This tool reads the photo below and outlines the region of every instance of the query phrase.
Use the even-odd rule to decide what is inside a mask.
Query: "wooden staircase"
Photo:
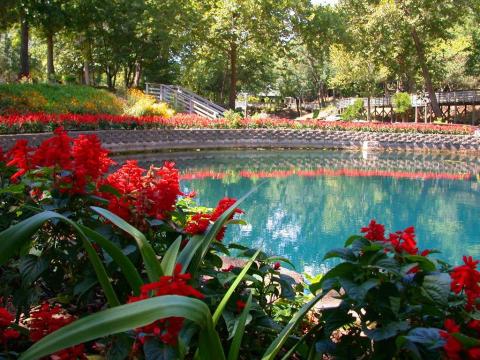
[[[146,93],[155,96],[158,101],[166,102],[183,112],[192,113],[212,119],[222,118],[226,109],[194,93],[179,86],[171,85],[148,83],[146,85]]]

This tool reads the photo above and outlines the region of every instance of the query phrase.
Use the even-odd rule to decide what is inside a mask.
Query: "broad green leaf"
[[[225,358],[218,335],[214,329],[208,306],[203,302],[197,299],[173,295],[167,295],[153,298],[108,309],[82,318],[48,335],[32,346],[20,356],[19,360],[35,360],[46,356],[59,350],[107,336],[120,333],[150,324],[157,320],[172,317],[182,317],[193,321],[201,327],[199,347],[199,354],[201,359],[217,359],[221,360]]]
[[[327,252],[322,260],[326,260],[332,258],[340,258],[347,261],[355,261],[356,257],[352,249],[348,248],[338,248]]]
[[[43,257],[29,254],[21,258],[19,265],[19,270],[24,282],[30,284],[36,280],[48,268],[49,264],[47,260]]]
[[[197,235],[189,239],[187,244],[182,250],[178,256],[177,263],[180,263],[182,266],[182,273],[186,272],[193,258],[202,245],[202,237]]]
[[[451,280],[449,274],[445,273],[436,273],[434,274],[426,275],[423,281],[422,288],[425,292],[432,300],[434,302],[439,305],[444,306],[448,305],[448,297],[450,293],[450,284]]]
[[[312,307],[322,298],[323,294],[317,294],[311,301],[306,304],[298,311],[295,314],[292,318],[277,337],[267,349],[263,355],[261,360],[273,360],[281,349],[284,343],[285,343],[292,332]]]
[[[250,294],[247,300],[245,307],[242,312],[238,321],[236,328],[234,332],[234,336],[230,347],[228,355],[227,360],[234,360],[238,359],[238,356],[246,324],[252,301],[252,295]]]
[[[421,269],[426,272],[432,272],[436,270],[436,267],[434,263],[426,257],[419,255],[406,255],[405,258],[414,263],[418,263]]]
[[[80,227],[88,237],[90,240],[95,242],[105,250],[119,267],[132,289],[137,296],[143,283],[142,279],[135,266],[128,257],[124,254],[120,248],[97,232],[83,225],[79,225]]]
[[[355,240],[364,239],[364,237],[359,235],[351,235],[346,241],[344,245],[346,247],[352,245]]]
[[[156,282],[163,275],[160,264],[156,256],[155,252],[143,233],[115,214],[105,209],[92,206],[92,210],[99,214],[106,219],[110,221],[115,225],[132,236],[136,242],[143,259],[144,263],[150,282]]]
[[[172,243],[166,252],[161,262],[161,267],[164,275],[168,275],[169,276],[173,275],[174,269],[176,264],[177,258],[178,253],[182,242],[182,236],[180,236],[174,241],[176,242]]]
[[[213,315],[213,321],[214,325],[216,325],[224,309],[237,287],[243,279],[260,252],[259,248],[257,251],[244,266],[242,270],[227,291],[217,307]]]

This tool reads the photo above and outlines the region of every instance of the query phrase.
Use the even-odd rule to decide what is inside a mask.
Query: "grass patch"
[[[121,114],[123,107],[122,101],[113,94],[105,90],[92,88],[87,86],[69,85],[31,84],[0,84],[0,114],[25,113],[39,112],[57,114],[65,113],[84,114]]]

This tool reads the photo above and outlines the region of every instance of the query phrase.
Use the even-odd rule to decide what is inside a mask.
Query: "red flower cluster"
[[[441,337],[445,339],[444,350],[446,354],[448,359],[453,360],[480,360],[480,347],[476,346],[467,348],[464,348],[462,344],[453,334],[460,334],[460,327],[455,321],[451,319],[447,319],[444,324],[445,331],[440,331]],[[476,332],[477,338],[480,334],[480,321],[476,320],[473,320],[468,323],[468,328]]]
[[[372,219],[367,227],[362,227],[361,230],[362,233],[365,233],[365,238],[371,241],[385,241],[385,229],[384,225],[376,223],[376,221]]]
[[[405,252],[411,255],[416,255],[418,252],[417,244],[415,240],[415,231],[414,227],[409,227],[402,231],[398,231],[393,234],[390,234],[389,239],[390,242],[398,253]]]
[[[5,345],[8,341],[16,339],[20,337],[20,333],[16,330],[9,327],[14,323],[14,316],[9,313],[7,309],[0,307],[0,342]]]
[[[128,161],[120,169],[108,176],[102,184],[111,186],[119,192],[120,198],[113,194],[105,192],[101,195],[110,200],[109,206],[109,210],[113,212],[119,216],[136,224],[141,224],[146,216],[152,217],[158,219],[164,219],[169,216],[169,212],[173,210],[178,196],[183,195],[180,189],[179,180],[179,174],[173,162],[165,162],[164,166],[160,168],[151,167],[148,171],[139,167],[137,161]]]
[[[397,253],[406,253],[412,255],[417,255],[419,250],[418,251],[417,244],[415,238],[415,231],[414,227],[409,227],[402,231],[398,231],[389,235],[388,240],[385,236],[385,228],[383,224],[378,224],[375,220],[371,220],[368,226],[361,228],[361,232],[365,234],[364,237],[371,241],[376,241],[389,242],[393,247]],[[429,250],[425,250],[419,254],[422,256],[427,256],[430,252]]]
[[[15,166],[18,170],[11,178],[12,181],[16,181],[20,177],[24,175],[27,171],[45,167],[49,167],[54,169],[53,174],[55,186],[62,191],[72,194],[81,194],[86,192],[86,185],[90,182],[95,182],[104,174],[108,171],[109,166],[114,163],[108,156],[108,151],[102,148],[100,141],[95,135],[81,135],[74,139],[68,136],[63,128],[58,128],[54,131],[55,136],[44,141],[36,148],[29,147],[27,140],[19,139],[6,156],[8,160],[7,166]],[[61,175],[61,171],[68,171],[69,175]]]
[[[30,340],[36,342],[53,332],[73,322],[75,318],[64,311],[60,305],[51,306],[49,303],[44,303],[37,308],[31,311],[30,317],[26,322],[30,331]],[[53,360],[87,359],[84,345],[80,344],[69,348],[58,351],[49,357]]]
[[[219,219],[225,211],[227,211],[238,200],[231,198],[226,197],[219,201],[219,202],[214,210],[211,214],[196,214],[192,216],[190,220],[185,227],[185,233],[192,235],[203,234],[207,229],[210,223],[212,223]],[[226,227],[224,226],[218,233],[216,237],[217,241],[222,241],[225,235]],[[233,219],[234,215],[237,214],[243,213],[242,210],[237,208],[232,214],[229,218],[229,220]]]
[[[462,291],[464,291],[467,298],[466,310],[470,311],[480,306],[477,303],[477,299],[480,298],[480,288],[479,284],[480,280],[480,272],[477,270],[478,260],[473,260],[471,256],[464,256],[463,260],[465,264],[454,268],[450,275],[452,280],[451,283],[451,290],[458,295]]]
[[[33,130],[44,131],[53,125],[65,127],[69,129],[82,129],[127,128],[232,128],[232,122],[226,119],[217,119],[213,120],[195,115],[187,114],[178,114],[171,118],[166,118],[158,116],[145,116],[139,117],[119,115],[97,114],[55,114],[33,113],[31,114],[15,114],[0,116],[0,127],[3,131],[26,132]],[[336,131],[396,132],[407,133],[417,132],[421,133],[474,134],[475,127],[469,125],[405,123],[383,123],[379,122],[359,123],[339,121],[335,122],[330,122],[314,119],[299,121],[289,119],[272,117],[265,119],[258,119],[244,118],[234,125],[243,128],[271,128],[294,129],[314,129]]]
[[[190,274],[181,274],[181,265],[177,264],[175,268],[173,276],[162,276],[158,282],[148,284],[141,286],[141,292],[139,296],[133,296],[129,298],[128,303],[131,303],[147,299],[153,296],[173,295],[190,296],[200,299],[204,299],[204,295],[187,283],[191,278]],[[178,335],[183,325],[184,319],[179,317],[172,317],[155,321],[154,323],[136,329],[136,331],[139,342],[143,344],[149,338],[156,338],[166,344],[172,345],[176,345],[178,340]]]

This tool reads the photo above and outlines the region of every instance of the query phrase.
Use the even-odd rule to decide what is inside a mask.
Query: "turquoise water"
[[[254,247],[263,247],[267,253],[289,257],[299,272],[317,273],[325,271],[332,263],[323,263],[322,258],[329,249],[341,246],[349,235],[356,233],[373,218],[384,224],[388,230],[395,231],[414,225],[417,230],[417,239],[421,249],[434,248],[442,251],[441,258],[458,264],[464,254],[480,258],[480,228],[479,224],[480,206],[479,177],[480,161],[473,157],[382,153],[378,154],[367,154],[359,152],[319,151],[239,151],[224,152],[202,152],[137,155],[142,165],[159,164],[168,159],[176,161],[182,173],[182,187],[185,191],[196,190],[199,204],[213,207],[219,199],[225,196],[238,198],[260,183],[265,183],[242,204],[248,226],[232,226],[227,233],[226,242],[232,241]]]

